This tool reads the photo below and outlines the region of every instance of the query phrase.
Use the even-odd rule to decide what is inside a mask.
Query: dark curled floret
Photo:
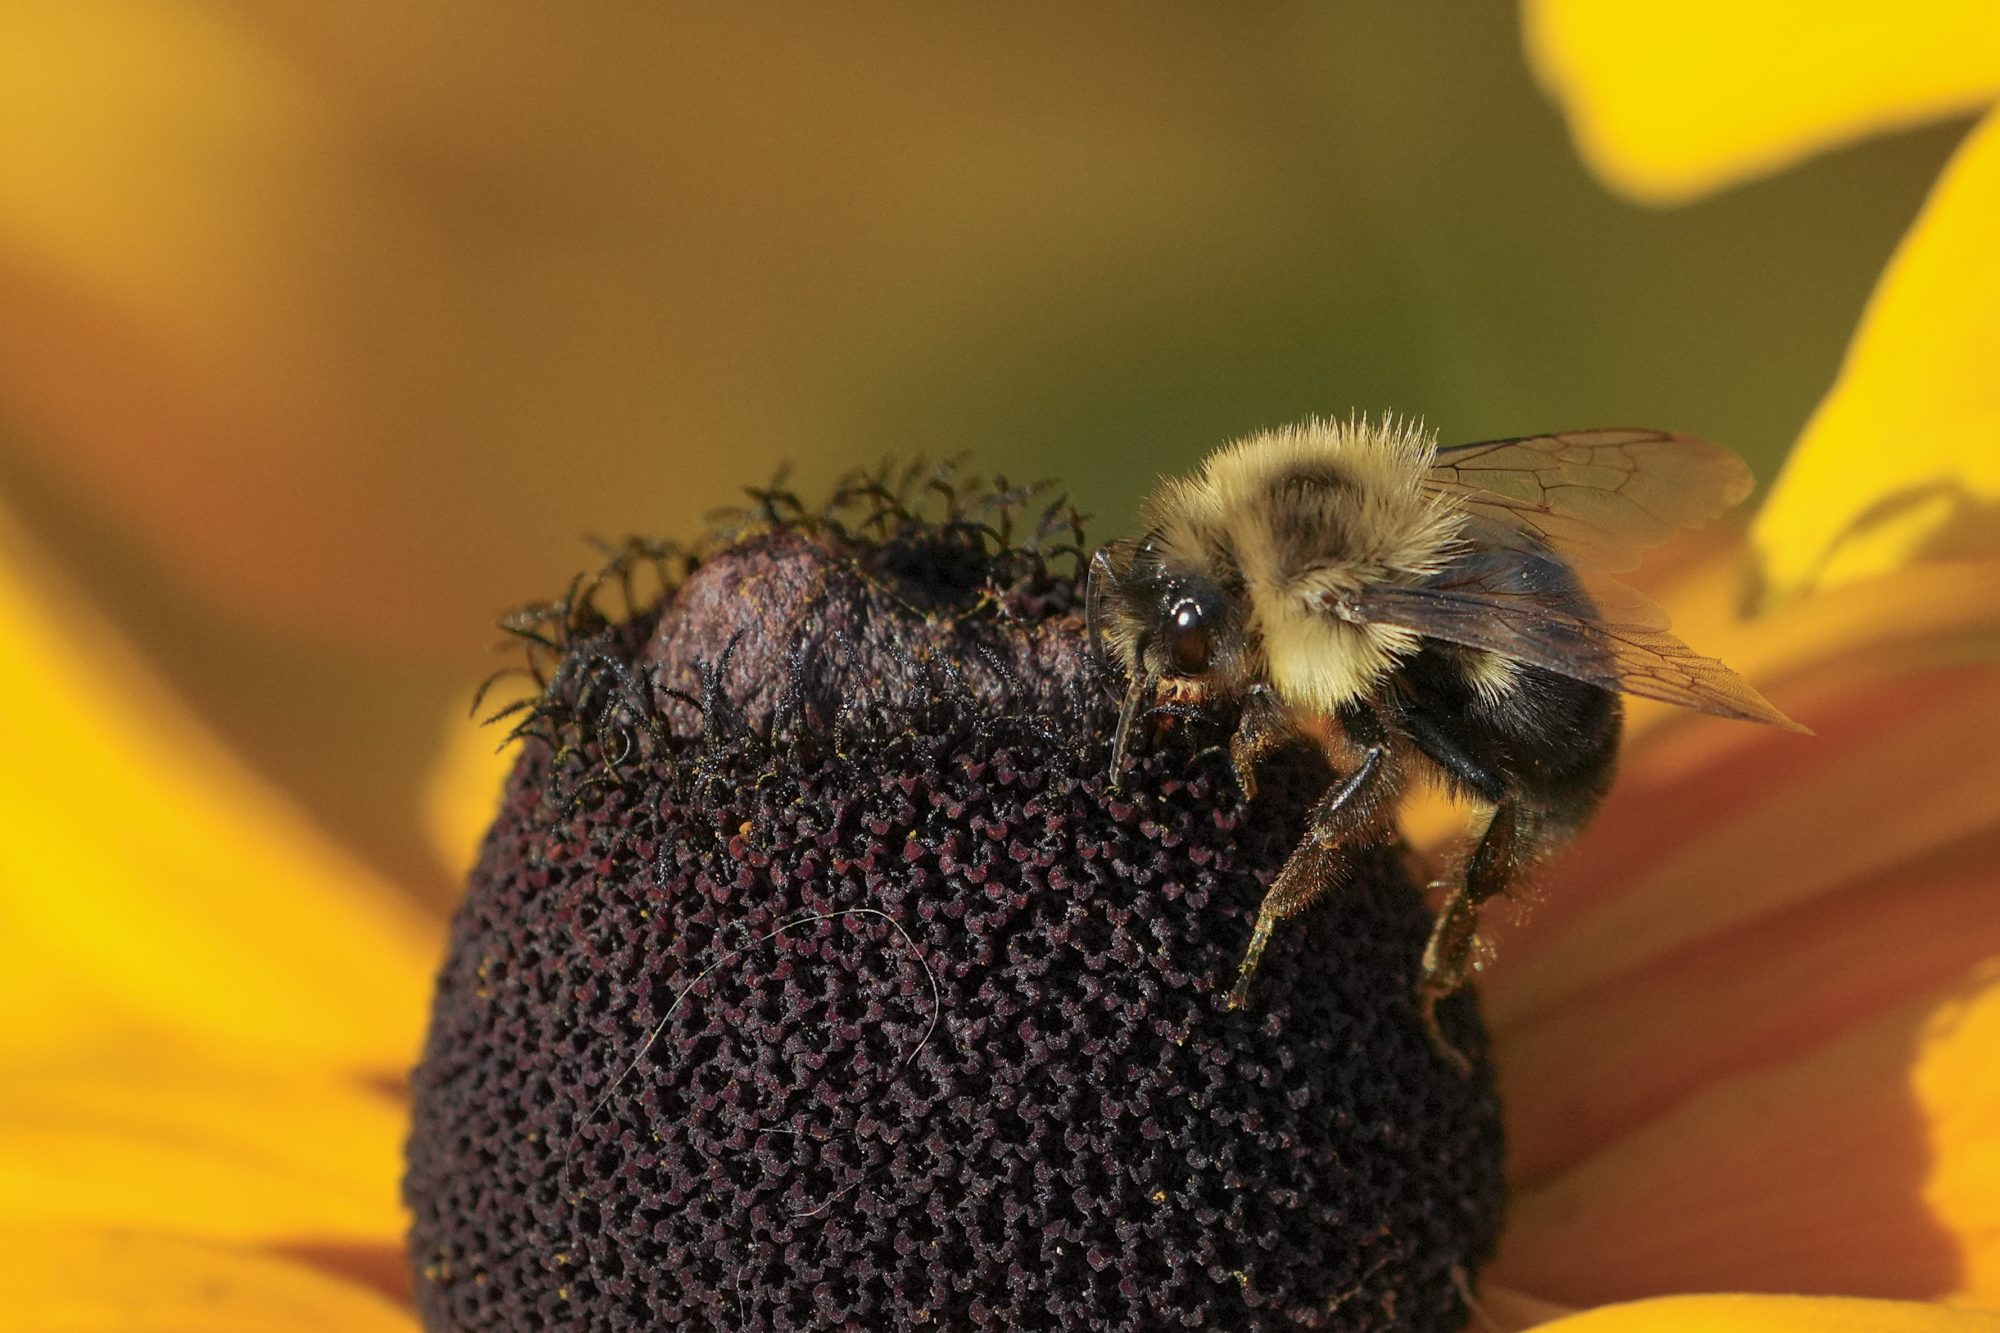
[[[721,643],[714,663],[696,667],[700,694],[638,681],[630,663],[680,586],[712,555],[775,534],[813,538],[915,614],[926,618],[1043,620],[1075,609],[1084,559],[1082,517],[1064,498],[1042,499],[1048,485],[964,476],[959,458],[858,470],[840,481],[824,504],[811,508],[785,487],[783,473],[767,487],[747,489],[748,506],[715,514],[710,534],[696,546],[634,536],[619,544],[597,542],[607,561],[594,575],[579,575],[559,599],[522,606],[501,619],[501,629],[525,649],[523,663],[494,673],[475,695],[474,712],[496,684],[521,677],[532,682],[530,694],[484,717],[488,723],[508,722],[502,743],[534,739],[557,755],[557,771],[587,743],[606,759],[602,772],[587,776],[572,798],[612,780],[624,758],[659,753],[667,732],[655,692],[695,709],[711,738],[730,705],[719,686],[734,640]],[[810,635],[801,635],[786,664],[787,688],[795,687],[812,668]],[[933,673],[955,670],[946,662],[901,664]],[[606,613],[602,603],[615,592],[623,613]],[[819,650],[844,648],[838,631]],[[992,666],[992,648],[972,645]]]
[[[1427,914],[1387,852],[1272,945],[1252,1008],[1229,1013],[1222,1002],[1260,896],[1328,776],[1308,754],[1279,757],[1254,805],[1243,804],[1221,749],[1231,720],[1179,707],[1115,794],[1105,788],[1113,693],[1081,642],[1078,523],[1067,506],[941,465],[857,475],[817,508],[772,485],[728,534],[690,550],[645,542],[616,549],[605,572],[508,622],[528,648],[532,695],[508,715],[521,755],[453,929],[416,1092],[406,1187],[419,1306],[436,1329],[1455,1329],[1464,1322],[1463,1282],[1490,1254],[1501,1202],[1498,1114],[1471,999],[1449,1002],[1446,1025],[1480,1064],[1469,1082],[1436,1061],[1410,998]]]

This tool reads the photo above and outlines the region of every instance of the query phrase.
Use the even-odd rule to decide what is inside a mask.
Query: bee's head
[[[1184,701],[1235,697],[1249,687],[1251,664],[1246,642],[1241,588],[1208,564],[1173,557],[1156,535],[1137,542],[1121,542],[1099,550],[1091,565],[1086,606],[1093,651],[1123,667],[1131,683],[1114,745],[1114,773],[1121,770],[1131,728],[1141,708],[1162,695]]]

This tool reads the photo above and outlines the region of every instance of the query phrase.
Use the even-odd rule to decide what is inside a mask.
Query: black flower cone
[[[1277,761],[1247,807],[1215,744],[1230,718],[1173,717],[1151,733],[1119,795],[1108,791],[1106,738],[1116,710],[1082,643],[1076,582],[968,520],[920,523],[879,494],[865,523],[785,522],[711,554],[658,605],[613,622],[572,597],[540,622],[560,656],[454,929],[416,1091],[406,1186],[419,1305],[431,1329],[903,1330],[1458,1329],[1465,1281],[1491,1253],[1502,1199],[1498,1110],[1471,997],[1444,1005],[1445,1029],[1476,1061],[1469,1081],[1436,1057],[1414,1008],[1414,973],[1429,919],[1389,852],[1278,933],[1241,1012],[1223,1005],[1264,885],[1293,847],[1326,772],[1303,755]]]

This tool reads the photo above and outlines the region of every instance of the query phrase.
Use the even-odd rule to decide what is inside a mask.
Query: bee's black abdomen
[[[1609,784],[1614,769],[1622,716],[1621,699],[1615,692],[1524,663],[1513,663],[1503,686],[1482,691],[1474,682],[1473,670],[1492,667],[1452,644],[1429,643],[1401,670],[1401,729],[1456,785],[1490,803],[1514,793],[1559,827],[1574,828],[1594,809]]]

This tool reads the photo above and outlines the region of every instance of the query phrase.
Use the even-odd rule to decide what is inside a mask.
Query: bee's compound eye
[[[1167,647],[1175,670],[1182,675],[1200,675],[1208,669],[1212,638],[1205,610],[1195,602],[1183,601],[1176,604],[1166,633]]]

